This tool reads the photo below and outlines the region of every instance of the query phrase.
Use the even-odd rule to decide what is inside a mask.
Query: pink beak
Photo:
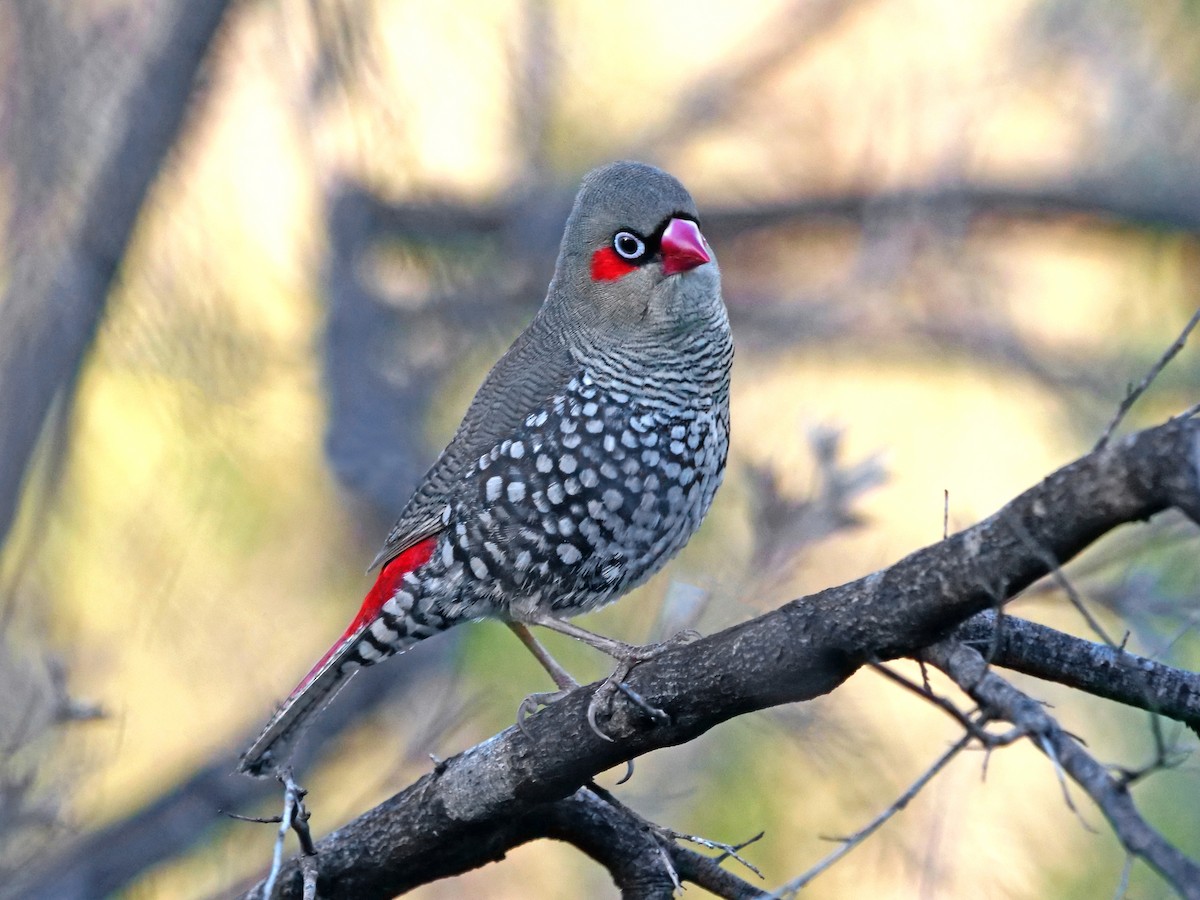
[[[711,261],[710,251],[696,223],[686,219],[672,218],[661,238],[661,247],[663,271],[667,275],[682,273]]]

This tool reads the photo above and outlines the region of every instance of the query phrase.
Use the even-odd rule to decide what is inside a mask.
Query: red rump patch
[[[593,281],[609,281],[619,279],[634,270],[635,266],[622,258],[610,247],[605,247],[594,252],[592,259],[591,273]]]
[[[293,692],[292,696],[299,694],[314,680],[331,657],[351,639],[378,617],[383,606],[399,590],[404,575],[425,564],[432,555],[438,537],[434,535],[421,541],[398,555],[383,566],[375,583],[366,596],[357,615],[341,637],[323,656]]]

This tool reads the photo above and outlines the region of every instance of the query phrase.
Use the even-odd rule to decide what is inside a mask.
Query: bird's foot
[[[670,724],[670,717],[666,712],[652,705],[625,683],[625,679],[636,666],[678,646],[688,643],[700,637],[699,632],[686,629],[662,641],[640,646],[629,645],[626,651],[618,659],[617,667],[595,692],[589,704],[587,716],[590,727],[600,737],[610,742],[614,740],[600,727],[598,719],[602,714],[606,718],[610,715],[613,700],[618,693],[624,696],[656,725]]]
[[[541,707],[550,705],[566,696],[574,687],[578,687],[577,683],[573,687],[551,692],[541,692],[531,694],[524,698],[518,707],[516,724],[524,736],[529,739],[530,735],[526,728],[526,719]]]

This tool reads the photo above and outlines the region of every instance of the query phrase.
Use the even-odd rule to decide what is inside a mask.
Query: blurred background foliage
[[[278,798],[244,794],[229,771],[238,748],[351,617],[368,582],[362,572],[407,493],[452,430],[483,373],[542,300],[568,202],[586,169],[613,158],[638,157],[667,167],[692,189],[721,260],[737,342],[731,475],[703,532],[667,572],[585,625],[637,642],[678,620],[712,631],[802,594],[866,574],[951,530],[970,524],[1093,444],[1125,392],[1166,348],[1196,305],[1200,211],[1200,13],[1191,1],[800,0],[796,2],[468,0],[262,0],[231,5],[205,59],[182,131],[154,180],[89,351],[43,432],[0,563],[0,881],[78,863],[88,835],[190,795],[180,827],[155,829],[156,861],[107,884],[130,897],[202,896],[234,890],[268,863],[270,830],[224,819],[217,807],[267,815]],[[767,832],[748,852],[772,887],[796,875],[887,804],[957,735],[952,721],[866,671],[822,701],[747,717],[643,761],[621,795],[651,819],[722,841]],[[1069,810],[1047,760],[1021,744],[991,757],[961,757],[886,829],[808,889],[816,897],[1095,897],[1117,891],[1125,857],[1095,809]],[[0,284],[12,298],[20,269],[60,251],[119,118],[112,100],[138,69],[169,0],[20,1],[0,13]],[[393,793],[429,766],[510,724],[521,697],[546,687],[543,675],[499,624],[468,626],[370,674],[404,670],[403,686],[364,705],[304,774],[318,835]],[[1108,538],[1070,569],[1107,629],[1137,651],[1193,669],[1200,665],[1193,535],[1170,520]],[[470,876],[415,891],[416,897],[611,897],[607,875],[571,848],[540,842]],[[1047,685],[1027,683],[1102,760],[1138,766],[1155,752],[1147,716]],[[1187,853],[1200,854],[1197,766],[1189,760],[1138,787],[1151,820]],[[1196,401],[1197,354],[1185,351],[1132,414],[1133,424],[1153,422]],[[1013,606],[1019,613],[1086,636],[1086,626],[1055,589],[1042,588]],[[605,675],[607,660],[549,639],[582,679]],[[0,306],[0,350],[21,340],[19,305]],[[1135,865],[1128,897],[1166,896],[1155,876]],[[188,780],[209,766],[208,789]]]

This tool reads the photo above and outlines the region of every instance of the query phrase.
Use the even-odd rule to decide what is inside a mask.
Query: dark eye
[[[613,246],[618,255],[628,260],[634,260],[642,256],[646,250],[645,242],[634,233],[627,231],[620,231],[613,237]]]

